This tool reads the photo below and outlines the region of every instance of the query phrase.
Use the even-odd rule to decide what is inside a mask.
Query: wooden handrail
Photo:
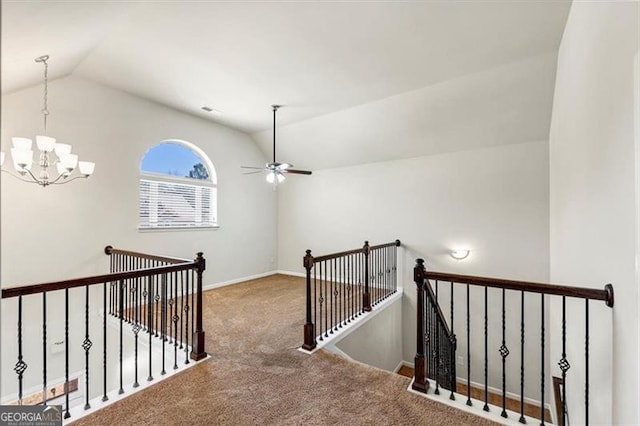
[[[368,248],[371,250],[379,249],[388,247],[397,246],[399,247],[401,245],[401,241],[397,239],[393,242],[371,246]]]
[[[104,252],[108,255],[117,254],[151,260],[155,260],[172,264],[192,262],[192,260],[188,259],[150,254],[132,251],[113,248],[113,247],[109,245],[105,247]]]
[[[465,284],[498,288],[544,294],[564,296],[587,299],[604,301],[608,307],[614,307],[614,292],[612,284],[606,284],[602,290],[593,288],[578,287],[563,285],[549,284],[484,277],[473,276],[439,272],[425,271],[424,278],[448,282],[455,282]]]
[[[363,253],[363,248],[360,248],[356,249],[340,252],[330,254],[321,256],[313,257],[314,261],[319,262],[333,259],[353,254]]]
[[[60,281],[47,283],[43,283],[17,287],[2,289],[2,299],[65,289],[80,287],[108,282],[113,282],[159,274],[188,270],[192,269],[196,269],[200,266],[195,260],[183,263],[135,270],[134,271],[113,273]]]
[[[313,256],[314,261],[319,262],[333,259],[353,254],[363,253],[367,250],[371,250],[394,246],[400,246],[401,244],[400,240],[396,240],[393,242],[387,243],[374,246],[368,246],[366,243],[363,247],[356,249],[340,252],[314,257]]]

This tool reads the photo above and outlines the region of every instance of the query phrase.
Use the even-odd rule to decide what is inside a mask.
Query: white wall
[[[255,143],[245,134],[76,77],[67,77],[50,83],[50,135],[73,145],[79,157],[96,161],[96,173],[88,180],[81,180],[65,185],[45,188],[23,183],[1,173],[1,287],[51,281],[108,272],[108,259],[102,250],[107,244],[126,249],[190,258],[194,258],[197,251],[203,251],[207,261],[204,284],[211,284],[275,270],[276,252],[276,197],[261,175],[243,176],[239,165],[263,164],[265,159]],[[218,211],[220,228],[216,230],[141,232],[137,230],[138,200],[138,173],[140,161],[147,149],[164,140],[173,138],[189,141],[201,147],[215,165],[218,178]],[[9,152],[11,136],[33,137],[42,132],[40,109],[42,90],[40,86],[2,96],[2,151]],[[3,301],[2,334],[2,380],[16,380],[11,370],[16,359],[15,299]],[[26,341],[25,352],[40,355],[39,319],[40,297],[25,297],[25,321],[33,321],[34,331]],[[49,336],[63,336],[61,317],[63,311],[60,300],[56,303],[53,298],[49,308]],[[83,304],[82,291],[72,291],[73,315],[80,314]],[[28,381],[39,380],[38,363],[31,358]],[[80,330],[75,330],[73,346],[78,349],[82,339]],[[82,324],[82,317],[73,316],[72,324]]]
[[[245,134],[76,77],[68,77],[50,83],[50,135],[73,145],[79,157],[96,161],[96,173],[88,180],[46,188],[25,184],[2,174],[2,286],[39,282],[105,271],[103,248],[106,244],[129,249],[192,258],[197,251],[203,251],[208,260],[205,284],[228,280],[275,269],[275,195],[259,176],[243,176],[239,165],[263,164],[265,159],[251,139]],[[140,161],[145,152],[157,143],[170,138],[182,139],[198,145],[213,160],[218,177],[219,229],[214,231],[187,231],[141,232],[137,230],[138,198],[138,173]],[[9,152],[11,136],[33,137],[43,132],[40,111],[42,86],[2,96],[2,151]],[[5,167],[12,168],[9,160]]]
[[[638,279],[635,262],[637,233],[636,220],[637,189],[635,182],[638,165],[634,150],[634,61],[638,51],[638,2],[573,2],[559,53],[550,142],[550,280],[598,288],[609,282],[613,283],[615,290],[615,306],[611,312],[594,301],[591,325],[592,339],[599,338],[603,340],[591,343],[591,399],[590,422],[596,424],[638,424]],[[569,305],[569,357],[572,367],[568,373],[568,408],[572,424],[584,422],[583,394],[584,380],[584,302]],[[560,304],[555,302],[551,310],[551,328],[554,332],[551,355],[555,365],[561,356],[560,337]]]
[[[469,150],[548,139],[557,52],[553,52],[506,64],[353,107],[278,128],[278,160],[292,162],[296,167],[317,170]],[[271,130],[252,134],[266,155],[270,155],[272,138]],[[287,119],[290,110],[305,109],[295,105],[278,111],[278,119]]]
[[[428,269],[539,281],[548,281],[548,150],[546,141],[542,141],[342,168],[316,171],[309,177],[292,177],[279,187],[278,244],[279,269],[302,272],[302,258],[306,249],[311,249],[317,255],[359,247],[366,238],[373,244],[401,239],[404,262],[400,284],[405,287],[403,311],[403,359],[412,362],[415,354],[415,287],[412,282],[412,269],[416,257],[426,257]],[[531,336],[527,338],[528,367],[526,395],[536,398],[539,387],[539,362],[532,362],[540,353],[538,299],[528,299],[526,309]],[[481,382],[481,352],[478,345],[483,335],[480,311],[484,306],[478,290],[472,293],[473,341],[473,380]],[[513,354],[509,357],[509,387],[513,388],[519,378],[519,326],[509,328],[508,342]],[[499,318],[498,293],[491,293],[488,299],[493,312],[490,328],[490,348],[497,361]],[[463,330],[464,289],[460,288],[456,290],[457,307],[456,331],[459,335],[459,355],[467,356]],[[457,262],[448,256],[448,249],[465,245],[474,251],[464,262]],[[499,366],[492,361],[490,368],[492,385],[498,386]],[[509,324],[513,324],[520,313],[519,302],[508,312]]]
[[[336,344],[337,348],[356,360],[393,373],[402,360],[402,299],[398,298],[361,326],[343,338]]]

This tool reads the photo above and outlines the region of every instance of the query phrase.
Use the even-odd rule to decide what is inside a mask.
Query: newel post
[[[306,250],[306,254],[303,259],[303,264],[306,271],[306,322],[304,326],[304,343],[302,348],[309,351],[313,350],[316,346],[314,326],[312,322],[311,301],[311,270],[314,266],[314,259],[311,254],[311,250]]]
[[[417,308],[416,353],[414,361],[414,381],[412,385],[412,389],[426,393],[429,385],[425,375],[424,333],[423,322],[425,312],[424,301],[424,273],[425,271],[423,259],[417,259],[414,269],[414,281],[416,285],[417,293]]]
[[[370,295],[369,288],[369,259],[370,249],[369,242],[365,241],[363,248],[364,258],[365,256],[364,263],[364,271],[365,287],[363,295],[363,311],[368,312],[372,310],[371,305]]]
[[[197,266],[196,273],[196,292],[197,290],[196,299],[196,323],[194,327],[192,349],[190,356],[192,359],[197,361],[206,357],[207,355],[205,348],[205,334],[202,323],[203,322],[202,283],[202,277],[206,267],[206,261],[203,256],[203,252],[198,252],[195,261]]]

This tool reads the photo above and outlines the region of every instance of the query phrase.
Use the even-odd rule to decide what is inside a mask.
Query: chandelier
[[[25,182],[36,183],[43,187],[55,184],[64,184],[79,178],[88,178],[94,171],[95,163],[86,161],[78,161],[78,156],[71,153],[71,145],[57,142],[55,138],[47,136],[47,118],[50,113],[48,109],[48,54],[34,59],[38,63],[42,63],[44,67],[44,94],[42,114],[44,121],[44,135],[36,136],[36,145],[39,152],[37,161],[40,169],[37,175],[31,170],[34,162],[34,153],[32,149],[33,142],[30,138],[18,137],[12,137],[11,157],[13,161],[13,165],[18,175],[13,174],[6,169],[0,170]],[[4,165],[5,153],[0,151],[0,167]],[[54,167],[56,173],[50,175],[50,170]],[[55,153],[55,158],[51,158],[51,153]]]

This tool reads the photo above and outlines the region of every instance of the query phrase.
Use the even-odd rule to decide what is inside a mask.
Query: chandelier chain
[[[48,107],[48,66],[47,59],[49,58],[45,58],[41,61],[44,63],[44,90],[43,109],[42,111],[44,119],[44,126],[45,136],[47,133],[47,118],[49,114]]]

